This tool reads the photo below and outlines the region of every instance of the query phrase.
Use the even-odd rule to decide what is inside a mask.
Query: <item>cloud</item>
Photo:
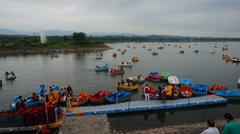
[[[163,34],[180,35],[203,36],[217,36],[240,37],[240,29],[238,25],[240,24],[240,18],[238,17],[240,12],[240,0],[159,0],[82,0],[20,0],[0,0],[0,27],[21,30],[31,30],[34,28],[38,30],[49,29],[57,29],[90,32],[126,32],[140,34]]]

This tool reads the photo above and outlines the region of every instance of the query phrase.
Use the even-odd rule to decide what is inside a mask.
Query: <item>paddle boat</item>
[[[184,79],[180,79],[180,84],[183,85],[187,86],[192,87],[194,86],[191,80],[186,78],[182,78]]]
[[[184,54],[184,50],[180,50],[180,54]]]
[[[139,60],[139,58],[135,56],[131,58],[131,61],[134,62],[138,62]]]
[[[208,85],[202,84],[195,84],[193,88],[193,95],[196,96],[202,96],[207,95],[208,89]]]
[[[50,104],[45,104],[47,105],[42,105],[40,106],[27,109],[23,109],[16,111],[11,110],[5,111],[1,111],[0,118],[1,119],[0,124],[0,132],[3,133],[15,134],[34,133],[41,133],[41,130],[46,129],[47,129],[49,133],[56,133],[63,124],[64,116],[64,112],[60,108]],[[48,111],[47,113],[46,115],[46,111]],[[48,120],[45,119],[47,118]]]
[[[96,66],[95,71],[98,72],[108,72],[109,68],[109,66],[110,65],[106,64],[102,66]]]
[[[145,78],[140,75],[133,77],[127,77],[127,81],[137,83],[144,83],[145,82]]]
[[[193,92],[192,87],[186,86],[187,85],[182,85],[182,87],[181,85],[179,89],[180,95],[180,96],[185,98],[189,98],[193,96]]]
[[[98,52],[96,55],[96,59],[100,60],[101,58],[102,60],[102,54],[101,56]]]
[[[235,57],[234,57],[232,58],[231,59],[232,62],[240,63],[240,59]]]
[[[160,73],[156,72],[150,72],[148,76],[145,77],[146,80],[155,82],[159,82],[163,80],[163,77],[158,74]]]
[[[177,85],[181,83],[180,82],[178,78],[176,77],[178,76],[169,76],[168,79],[168,83],[173,85]]]
[[[88,105],[90,97],[91,97],[91,95],[87,93],[80,93],[79,96],[74,96],[71,100],[71,106],[74,107],[83,106]]]
[[[131,100],[131,93],[127,91],[121,90],[116,93],[114,93],[106,97],[105,100],[109,103],[119,103],[129,101]]]
[[[5,73],[5,76],[6,80],[12,80],[16,79],[16,77],[15,73],[11,71],[10,73],[8,72]]]
[[[38,88],[38,96],[44,97],[43,96],[45,95],[46,89],[46,85],[45,84],[41,84]]]
[[[153,56],[157,56],[159,54],[157,52],[153,51],[152,54]]]
[[[157,48],[159,49],[163,49],[165,47],[161,46],[159,47]]]
[[[132,67],[132,61],[123,62],[123,60],[120,64],[120,66],[125,67]]]
[[[195,51],[194,49],[194,53],[198,53],[200,51],[196,49]]]
[[[227,51],[229,49],[226,47],[222,47],[222,51]]]
[[[116,58],[117,57],[117,53],[113,53],[112,56],[112,57]]]
[[[111,92],[106,90],[102,90],[95,93],[95,94],[90,97],[90,101],[91,103],[96,105],[99,104],[104,104],[105,102],[105,98],[113,93]]]
[[[213,85],[212,85],[211,89],[210,87],[208,92],[212,94],[212,92],[213,94],[215,90],[226,90],[227,88],[227,87],[216,84],[215,84]]]
[[[170,72],[161,72],[161,76],[162,76],[164,80],[167,80],[170,75]]]
[[[215,51],[211,51],[210,54],[215,54],[217,52]]]
[[[148,49],[146,50],[148,51],[152,51],[152,49],[150,48]]]
[[[125,71],[122,66],[120,66],[117,68],[112,67],[109,72],[110,72],[111,75],[121,75],[125,73]]]
[[[219,96],[232,100],[233,99],[240,99],[240,90],[238,89],[228,89],[226,90],[215,90],[214,93]]]
[[[159,94],[158,96],[159,91],[153,87],[151,86],[145,86],[142,91],[144,91],[142,93],[143,97],[145,94],[149,94],[151,100],[155,100],[159,99]]]
[[[140,87],[138,85],[131,82],[125,82],[121,81],[123,82],[118,82],[117,87],[118,90],[122,90],[133,91],[138,91],[138,87]]]
[[[18,110],[18,104],[21,100],[21,98],[24,102],[24,106],[25,108],[29,108],[41,105],[42,103],[38,100],[40,99],[34,99],[31,97],[30,97],[23,99],[22,96],[15,96],[13,100],[13,102],[11,102],[10,107],[12,110]]]
[[[167,85],[167,89],[166,96],[167,94],[167,99],[177,99],[179,96],[179,88],[175,85]]]

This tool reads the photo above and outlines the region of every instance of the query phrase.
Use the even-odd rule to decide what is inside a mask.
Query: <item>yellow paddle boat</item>
[[[123,83],[123,84],[119,82],[117,85],[117,89],[120,90],[134,91],[138,91],[138,87],[140,87],[138,85],[130,82]]]

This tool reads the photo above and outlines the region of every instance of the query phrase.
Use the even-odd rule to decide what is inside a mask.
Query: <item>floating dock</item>
[[[205,96],[188,98],[185,98],[173,100],[167,100],[166,103],[162,103],[162,101],[160,100],[152,100],[148,101],[140,100],[126,102],[114,104],[110,104],[94,106],[89,106],[73,107],[67,110],[66,116],[77,116],[90,115],[109,114],[119,113],[134,112],[140,111],[157,110],[175,109],[179,108],[183,108],[199,106],[203,106],[217,104],[227,103],[227,100],[221,97],[214,95],[209,95]]]

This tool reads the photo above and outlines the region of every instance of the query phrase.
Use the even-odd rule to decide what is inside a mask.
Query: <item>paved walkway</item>
[[[60,128],[59,133],[60,134],[110,134],[109,124],[107,120],[107,116],[105,115],[98,115],[96,116],[85,116],[73,117],[69,117],[65,118],[64,124],[63,127]]]
[[[186,124],[180,125],[168,126],[160,128],[156,128],[143,130],[139,130],[128,132],[124,132],[120,131],[112,130],[112,134],[198,134],[205,130],[207,127],[207,126],[206,122],[199,122],[201,123]],[[219,120],[215,120],[216,127],[219,129],[220,133],[222,133],[223,128],[226,122],[225,120],[221,119]],[[237,120],[238,121],[240,121],[239,117]]]

